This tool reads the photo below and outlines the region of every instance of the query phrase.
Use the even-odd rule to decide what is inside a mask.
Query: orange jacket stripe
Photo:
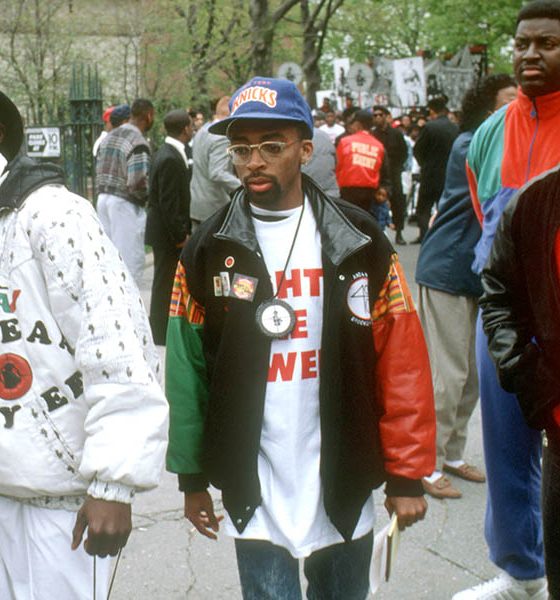
[[[197,303],[191,295],[188,289],[185,269],[181,262],[179,262],[177,268],[173,285],[170,307],[170,317],[185,317],[189,323],[197,325],[203,324],[205,315],[204,307]]]

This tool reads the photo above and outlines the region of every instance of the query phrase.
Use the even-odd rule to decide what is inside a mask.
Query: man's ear
[[[313,143],[310,139],[306,139],[302,141],[301,156],[301,163],[305,165],[310,161],[313,154]]]

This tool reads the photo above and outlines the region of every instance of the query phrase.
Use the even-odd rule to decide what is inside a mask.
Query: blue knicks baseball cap
[[[230,116],[211,125],[208,130],[213,134],[227,135],[227,130],[231,123],[240,120],[280,120],[289,122],[302,123],[308,131],[309,138],[313,138],[313,120],[309,106],[295,84],[288,80],[262,77],[256,76],[234,93],[229,103]]]

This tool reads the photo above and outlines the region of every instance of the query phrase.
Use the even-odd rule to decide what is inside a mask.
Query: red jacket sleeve
[[[481,226],[483,222],[483,215],[478,196],[477,190],[478,186],[476,176],[474,172],[467,161],[466,166],[466,171],[468,182],[473,208],[478,219]]]
[[[377,396],[383,407],[384,413],[380,421],[380,434],[387,475],[416,480],[431,474],[435,467],[435,437],[436,427],[432,380],[428,354],[422,330],[403,272],[396,255],[394,254],[386,281],[374,305],[372,315],[374,342],[378,359],[376,366]]]

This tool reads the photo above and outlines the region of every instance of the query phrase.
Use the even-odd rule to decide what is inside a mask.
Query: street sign
[[[33,128],[26,128],[25,133],[26,152],[29,157],[61,157],[60,127],[35,127]]]
[[[303,76],[303,70],[297,63],[289,62],[281,64],[277,71],[277,77],[280,78],[287,79],[297,85],[302,82]]]

